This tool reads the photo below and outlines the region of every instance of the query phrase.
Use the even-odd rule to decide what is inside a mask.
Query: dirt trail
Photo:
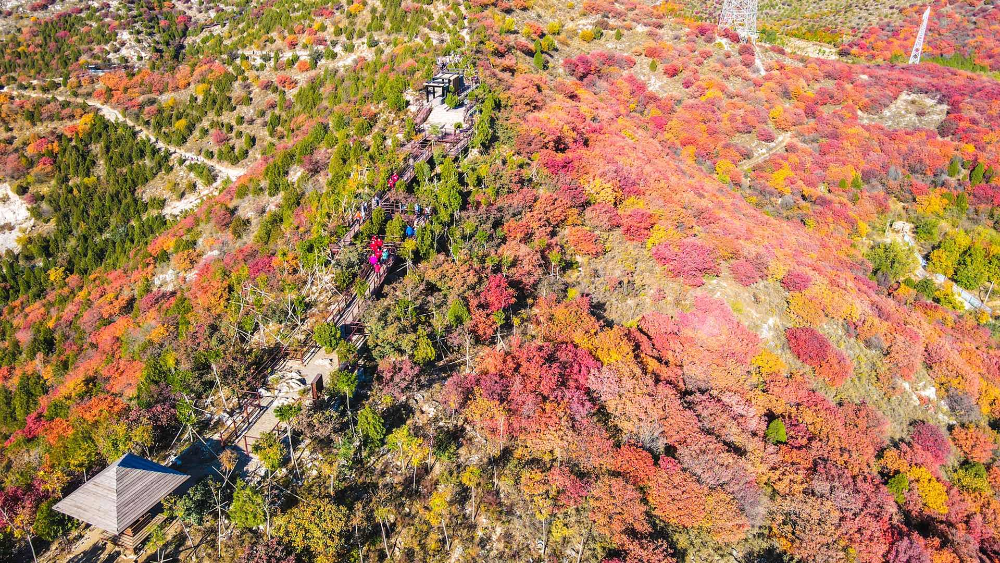
[[[125,123],[137,131],[140,136],[148,140],[160,149],[186,160],[202,163],[212,169],[218,177],[225,177],[231,180],[235,180],[246,172],[245,168],[222,164],[185,150],[169,145],[161,140],[143,126],[126,117],[120,110],[99,102],[82,98],[26,91],[17,89],[10,89],[9,91],[17,95],[40,98],[50,98],[62,101],[85,104],[98,109],[101,115],[112,121]]]
[[[762,153],[740,164],[739,168],[745,171],[748,171],[785,147],[790,138],[790,133],[786,132],[779,136],[773,145]]]

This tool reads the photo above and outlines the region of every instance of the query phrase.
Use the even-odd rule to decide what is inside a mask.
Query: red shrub
[[[228,229],[233,219],[233,214],[231,210],[223,205],[220,205],[213,208],[211,212],[211,219],[216,228],[221,231]]]
[[[808,274],[800,270],[794,270],[787,273],[781,280],[781,284],[788,292],[801,291],[806,289],[811,285],[812,279]]]
[[[217,147],[225,143],[229,140],[229,136],[223,131],[219,129],[214,129],[211,133],[211,140]]]
[[[941,465],[946,461],[951,452],[951,445],[947,436],[936,426],[930,423],[922,422],[914,426],[910,436],[911,441],[915,448],[927,455],[932,463],[936,465]]]
[[[655,221],[654,217],[647,211],[639,209],[634,209],[628,213],[624,219],[623,223],[622,231],[626,239],[635,242],[640,242],[646,240],[649,236],[649,232]]]
[[[588,207],[584,214],[587,224],[597,229],[608,231],[622,224],[621,217],[618,216],[618,210],[612,205],[605,203],[596,203]]]
[[[676,247],[668,243],[658,245],[652,249],[653,257],[674,275],[684,279],[685,283],[698,287],[704,283],[703,276],[708,275],[717,275],[719,271],[714,249],[693,238],[688,238],[679,242]]]
[[[535,50],[532,44],[524,40],[516,40],[514,44],[514,48],[526,55],[533,55]]]
[[[746,259],[740,259],[729,264],[729,268],[730,272],[733,276],[741,285],[748,286],[761,280],[764,276],[754,263]]]
[[[931,562],[930,556],[924,546],[924,541],[918,534],[909,534],[904,536],[891,547],[889,554],[889,559],[890,563],[914,563]]]
[[[832,386],[839,386],[851,376],[853,369],[853,365],[844,353],[831,344],[827,338],[813,328],[807,327],[794,327],[786,329],[785,334],[792,351],[798,359],[815,370],[816,374],[823,378]]]
[[[993,441],[993,432],[976,426],[958,426],[953,429],[951,433],[952,440],[965,457],[974,462],[985,463],[989,461],[993,456],[995,445]]]
[[[566,72],[581,81],[597,69],[591,59],[586,54],[582,54],[574,58],[568,58],[563,61],[563,65]]]
[[[596,234],[584,228],[575,226],[567,229],[566,237],[569,244],[578,253],[590,256],[598,256],[604,253],[604,247],[600,242]]]

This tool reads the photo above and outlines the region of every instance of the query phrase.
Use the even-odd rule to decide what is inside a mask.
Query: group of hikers
[[[392,250],[380,236],[373,235],[369,243],[370,254],[368,261],[377,274],[381,272],[381,268],[390,261]],[[415,228],[413,224],[407,224],[404,231],[404,238],[407,239],[414,237],[416,233]],[[417,214],[416,221],[420,221],[421,217]]]
[[[369,244],[370,253],[368,261],[376,273],[380,275],[382,267],[387,265],[391,257],[392,250],[379,236],[374,235]],[[414,203],[414,221],[406,225],[403,236],[408,239],[416,235],[415,225],[429,218],[431,214],[431,209],[426,207],[422,208],[418,203]],[[381,202],[379,195],[375,194],[370,201],[361,204],[355,213],[355,219],[359,223],[365,220],[374,209],[380,206]],[[391,191],[399,181],[399,175],[394,173],[388,181],[388,187]]]
[[[368,217],[369,213],[374,211],[374,209],[380,206],[381,201],[379,195],[375,194],[369,202],[364,202],[358,207],[354,213],[354,218],[359,223]],[[395,187],[399,180],[399,175],[394,173],[390,178],[388,182],[388,189],[391,190]]]
[[[371,265],[377,274],[381,273],[382,266],[388,262],[390,258],[390,249],[378,235],[372,237],[369,246],[371,253],[368,260],[370,265]]]

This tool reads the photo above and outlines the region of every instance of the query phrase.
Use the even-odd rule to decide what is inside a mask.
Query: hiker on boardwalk
[[[390,254],[390,252],[388,247],[384,247],[382,250],[381,257],[381,262],[384,263],[388,263]]]
[[[372,266],[376,273],[379,273],[380,269],[379,259],[377,254],[374,253],[370,255],[368,260],[370,265]]]
[[[411,225],[407,225],[405,231],[405,236],[406,238],[410,238],[414,236],[415,232],[414,228]]]

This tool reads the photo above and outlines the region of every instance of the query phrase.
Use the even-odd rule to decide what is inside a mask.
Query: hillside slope
[[[1000,87],[990,76],[929,64],[905,66],[807,58],[774,45],[742,46],[730,31],[680,18],[675,5],[614,2],[355,3],[348,5],[281,0],[233,8],[233,19],[185,35],[174,61],[96,73],[69,62],[65,83],[3,70],[12,87],[0,103],[2,173],[34,218],[18,252],[3,255],[0,291],[1,558],[27,557],[35,547],[53,562],[103,548],[94,534],[52,511],[52,503],[127,450],[160,460],[204,458],[218,470],[167,504],[171,525],[141,555],[244,562],[407,561],[986,561],[1000,559],[1000,467],[995,456],[1000,398],[996,281],[1000,281],[1000,139],[993,130]],[[420,85],[448,64],[477,87],[433,107],[421,105]],[[291,405],[266,411],[277,425],[243,447],[231,421],[258,406],[260,393]],[[317,401],[299,379],[320,370],[328,388]],[[117,108],[125,118],[115,124],[96,115],[95,104]]]

